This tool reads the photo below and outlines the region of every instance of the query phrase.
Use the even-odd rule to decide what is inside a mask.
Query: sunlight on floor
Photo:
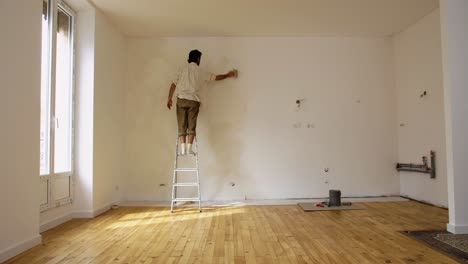
[[[126,228],[138,226],[151,225],[163,223],[187,221],[190,220],[198,220],[206,218],[225,216],[231,216],[234,214],[245,213],[245,208],[244,208],[234,204],[235,208],[223,206],[219,206],[215,208],[205,208],[201,213],[197,210],[198,208],[190,206],[179,207],[172,215],[169,210],[156,211],[153,209],[149,209],[148,211],[136,213],[129,213],[122,216],[112,223],[106,226],[105,229],[113,229]]]

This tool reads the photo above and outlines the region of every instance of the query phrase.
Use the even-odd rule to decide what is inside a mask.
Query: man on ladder
[[[197,50],[192,50],[189,54],[188,63],[179,70],[170,87],[167,106],[170,110],[173,104],[172,98],[177,87],[178,92],[176,108],[178,125],[178,142],[181,146],[179,155],[177,148],[176,151],[172,196],[171,211],[172,213],[174,203],[180,201],[198,201],[200,206],[199,180],[198,175],[198,157],[192,148],[196,133],[196,126],[200,103],[200,99],[198,94],[201,87],[208,81],[218,81],[237,76],[237,71],[234,70],[222,75],[214,75],[200,68],[201,52]],[[197,169],[181,169],[177,168],[177,157],[181,155],[195,155],[197,158]],[[198,198],[190,200],[190,198],[185,199],[176,197],[176,187],[181,187],[184,186],[198,186]],[[177,171],[195,171],[197,175],[197,183],[190,185],[177,182]]]

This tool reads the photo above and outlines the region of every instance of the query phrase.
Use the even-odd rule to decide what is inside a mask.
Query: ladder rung
[[[200,184],[198,183],[175,183],[172,185],[176,187],[189,186],[197,186]]]
[[[173,171],[182,172],[195,172],[199,170],[196,168],[178,168]]]
[[[176,198],[172,200],[173,202],[188,201],[198,201],[201,199],[199,198]]]
[[[177,154],[178,157],[191,156],[195,157],[197,155],[195,154]]]

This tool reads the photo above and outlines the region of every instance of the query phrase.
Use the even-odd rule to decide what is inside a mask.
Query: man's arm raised
[[[217,81],[223,80],[227,78],[231,78],[236,77],[237,73],[237,71],[235,70],[233,70],[227,73],[228,74],[217,75],[215,79]]]

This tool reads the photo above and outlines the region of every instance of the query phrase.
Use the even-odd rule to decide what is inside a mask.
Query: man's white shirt
[[[177,96],[178,98],[191,100],[200,102],[199,94],[199,90],[204,86],[206,82],[215,80],[216,76],[210,72],[206,71],[196,64],[197,63],[192,62],[180,68],[172,82],[176,85]]]

